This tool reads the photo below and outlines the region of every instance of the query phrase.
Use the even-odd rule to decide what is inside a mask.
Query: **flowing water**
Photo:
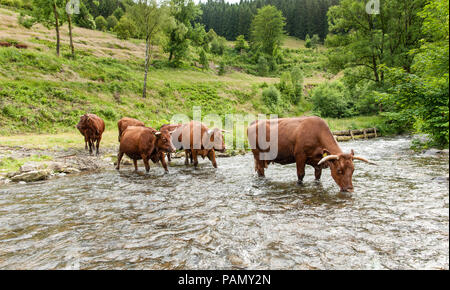
[[[410,138],[399,137],[341,143],[342,149],[347,152],[353,148],[357,154],[372,159],[378,166],[357,162],[353,182],[356,191],[350,196],[341,195],[328,170],[324,170],[321,183],[314,182],[313,168],[307,168],[304,186],[297,186],[295,164],[283,166],[271,164],[266,172],[267,179],[260,179],[254,175],[252,154],[218,159],[219,169],[213,169],[209,161],[200,161],[199,170],[184,166],[183,160],[174,160],[169,174],[164,174],[161,167],[153,166],[149,174],[133,172],[132,167],[125,167],[119,172],[114,170],[82,174],[24,185],[12,184],[0,188],[0,269],[245,269],[449,269],[449,227],[448,156],[428,156],[410,152]]]

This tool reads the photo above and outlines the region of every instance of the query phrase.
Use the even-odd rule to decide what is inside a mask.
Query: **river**
[[[346,153],[353,148],[357,154],[376,162],[378,166],[356,161],[353,182],[356,191],[350,196],[340,194],[328,170],[324,170],[321,183],[315,182],[313,168],[307,167],[304,185],[298,187],[295,165],[270,165],[265,179],[258,178],[255,172],[252,154],[218,159],[219,169],[213,169],[209,161],[200,161],[199,169],[184,166],[183,160],[174,160],[166,175],[161,167],[153,165],[147,175],[142,166],[137,174],[132,167],[123,167],[120,172],[114,170],[85,173],[29,184],[9,184],[0,188],[0,269],[449,269],[449,194],[448,190],[449,156],[428,156],[410,151],[411,140],[407,136],[347,142],[339,144]]]

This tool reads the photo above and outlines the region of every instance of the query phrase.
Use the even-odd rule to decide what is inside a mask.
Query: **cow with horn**
[[[301,184],[305,175],[305,167],[307,164],[315,168],[315,180],[320,180],[323,168],[330,168],[332,177],[343,192],[353,192],[352,176],[354,171],[354,166],[353,161],[357,160],[372,164],[366,159],[355,155],[353,150],[349,153],[343,153],[325,121],[318,117],[313,116],[311,117],[287,118],[254,121],[248,128],[247,132],[250,146],[254,155],[255,163],[255,169],[259,176],[265,176],[264,171],[268,166],[269,163],[287,164],[296,163],[297,171],[298,183]],[[261,144],[268,140],[271,131],[276,140],[267,147]],[[276,152],[270,158],[266,158],[271,150]],[[274,151],[271,147],[277,148]]]

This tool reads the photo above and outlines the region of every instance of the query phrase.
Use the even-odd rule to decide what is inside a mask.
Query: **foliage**
[[[119,39],[123,39],[125,40],[136,35],[136,31],[137,29],[133,21],[126,17],[122,17],[114,29]]]
[[[274,53],[280,46],[282,42],[284,34],[285,20],[283,16],[281,11],[276,9],[274,6],[269,5],[257,10],[259,11],[252,21],[251,36],[252,42],[260,46],[263,52],[268,55],[272,56]]]
[[[118,23],[118,22],[117,18],[113,15],[111,15],[106,19],[107,23],[107,30],[112,31]]]
[[[201,13],[201,11],[197,5],[191,0],[171,0],[170,2],[169,11],[170,19],[167,23],[165,30],[168,39],[164,47],[164,51],[169,53],[169,61],[176,67],[181,66],[182,60],[187,57],[189,46],[189,33],[192,29],[192,23]]]
[[[210,50],[213,53],[217,55],[223,55],[224,52],[226,47],[226,39],[218,36],[211,41]]]
[[[312,91],[311,100],[313,107],[313,111],[323,117],[328,117],[339,118],[348,117],[353,115],[352,108],[352,103],[349,99],[349,93],[346,87],[339,81],[329,82],[323,83],[318,86]]]
[[[100,15],[95,18],[96,29],[102,31],[106,31],[108,23],[107,22],[104,17]]]
[[[267,75],[269,70],[269,66],[267,61],[265,57],[262,55],[260,55],[258,59],[257,67],[257,71],[259,76],[265,76]]]
[[[281,94],[279,90],[273,86],[270,86],[262,91],[262,100],[265,105],[274,112],[278,111],[277,110],[277,108],[281,103]]]
[[[265,0],[239,1],[232,3],[227,1],[213,0],[201,1],[200,6],[203,12],[199,21],[205,26],[207,30],[214,29],[220,36],[224,36],[228,40],[234,40],[240,35],[244,35],[246,39],[250,39],[251,29],[251,21],[257,13],[258,8],[268,5],[274,5],[277,9],[281,11],[286,19],[286,32],[290,35],[302,39],[308,34],[318,34],[321,39],[324,39],[328,32],[327,18],[326,14],[330,6],[338,4],[339,0]]]
[[[209,63],[206,53],[204,49],[201,49],[200,56],[199,54],[200,60],[200,64],[201,64],[203,69],[206,70],[209,68]]]
[[[249,49],[249,47],[244,35],[239,35],[236,39],[235,43],[235,47],[234,47],[237,52],[240,52],[245,51]]]

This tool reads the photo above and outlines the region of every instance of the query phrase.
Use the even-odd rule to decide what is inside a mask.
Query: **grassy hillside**
[[[105,120],[111,138],[105,138],[112,142],[117,120],[124,116],[134,117],[143,120],[149,126],[156,127],[167,122],[173,114],[184,113],[190,116],[193,106],[202,106],[202,113],[216,113],[222,116],[227,113],[271,113],[261,101],[262,86],[280,81],[278,78],[258,77],[247,74],[231,67],[224,76],[219,76],[214,68],[206,72],[196,67],[195,56],[193,62],[180,69],[161,67],[159,60],[167,57],[155,46],[152,51],[154,63],[149,72],[148,89],[148,98],[142,98],[144,44],[139,40],[122,41],[110,33],[89,30],[76,27],[73,32],[77,58],[72,59],[69,54],[67,26],[62,27],[62,55],[58,58],[55,54],[54,32],[38,25],[26,30],[17,23],[18,14],[12,11],[0,8],[0,41],[25,44],[28,49],[18,49],[14,47],[0,47],[0,135],[14,135],[26,133],[57,133],[68,132],[66,142],[71,143],[71,134],[78,139],[78,133],[73,130],[81,115],[87,112],[96,113]],[[302,42],[289,37],[285,44],[290,58],[293,62],[309,63],[304,85],[319,83],[328,77],[319,70],[320,55],[316,55],[310,50],[304,50]],[[350,125],[372,123],[373,118],[360,118],[341,122],[330,121],[330,124],[339,124],[334,129],[344,129]],[[288,116],[301,114],[302,108],[292,106],[282,114]],[[9,144],[15,144],[14,139],[10,140]],[[1,143],[9,143],[4,138]]]

